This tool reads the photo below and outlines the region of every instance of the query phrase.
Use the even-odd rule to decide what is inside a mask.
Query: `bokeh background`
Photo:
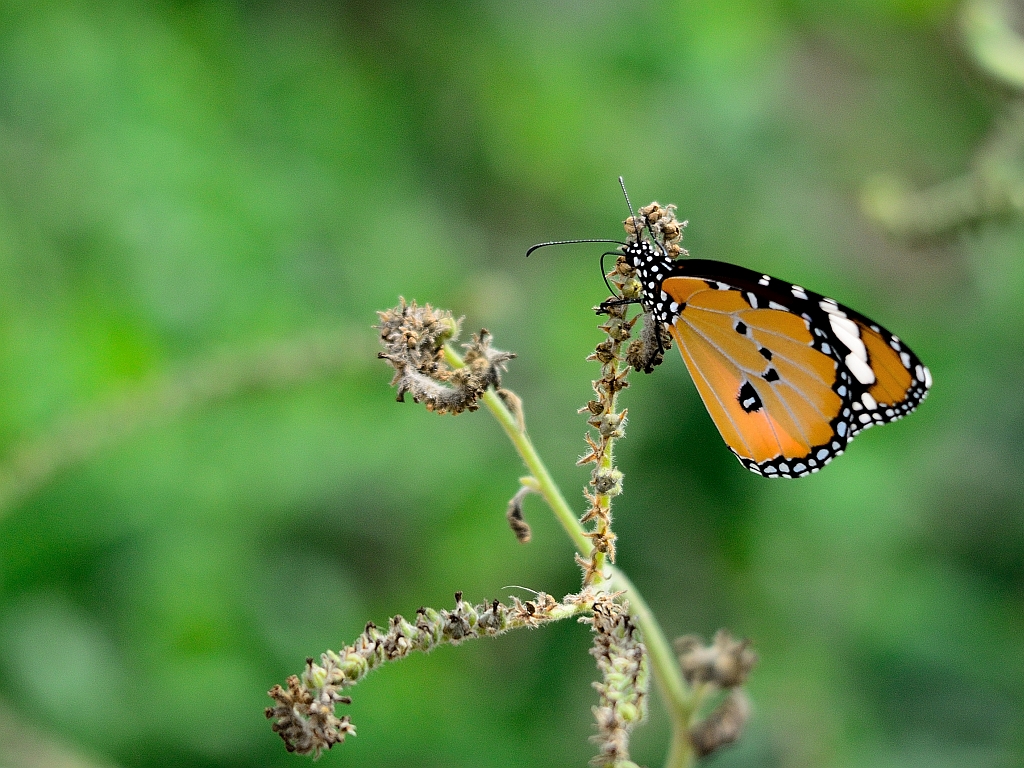
[[[503,518],[523,467],[487,412],[442,418],[394,401],[389,370],[375,358],[375,312],[405,297],[450,308],[518,354],[504,382],[522,397],[531,433],[568,497],[580,499],[583,405],[596,369],[583,359],[599,337],[591,307],[605,297],[596,245],[523,253],[531,243],[555,238],[619,236],[627,212],[615,177],[624,174],[634,203],[677,203],[691,254],[766,271],[838,298],[895,330],[932,367],[936,387],[919,412],[900,424],[867,432],[828,470],[804,480],[770,482],[743,471],[721,443],[677,355],[623,394],[632,421],[618,452],[627,490],[615,505],[620,559],[672,635],[728,628],[753,640],[762,659],[749,686],[756,712],[742,743],[712,758],[712,766],[1012,766],[1024,763],[1024,403],[1024,224],[1008,214],[1024,197],[971,195],[995,177],[1012,187],[1024,143],[1013,131],[1016,88],[978,54],[996,6],[924,0],[661,2],[227,2],[0,2],[0,614],[0,766],[300,766],[263,719],[267,688],[301,669],[305,657],[353,640],[367,620],[451,604],[455,589],[475,601],[512,594],[514,584],[564,595],[580,583],[569,542],[537,499],[526,501],[534,542],[517,545]],[[324,757],[321,765],[584,766],[591,755],[592,668],[587,627],[569,623],[411,658],[378,671],[352,692],[358,736]],[[659,704],[633,741],[637,762],[660,764],[668,729]]]

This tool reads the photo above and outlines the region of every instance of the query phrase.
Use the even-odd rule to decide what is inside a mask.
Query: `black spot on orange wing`
[[[745,381],[741,387],[738,394],[738,400],[743,410],[748,413],[759,410],[764,407],[756,391],[752,386],[749,381]]]

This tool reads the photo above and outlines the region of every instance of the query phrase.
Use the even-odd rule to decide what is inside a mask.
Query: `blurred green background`
[[[863,436],[829,469],[802,481],[766,481],[743,470],[720,441],[677,355],[622,396],[632,421],[618,453],[627,488],[615,507],[620,559],[672,635],[728,628],[753,640],[762,659],[749,686],[756,714],[741,744],[712,758],[713,766],[1012,766],[1024,763],[1024,402],[1024,224],[1005,217],[913,244],[889,236],[861,210],[864,187],[881,174],[924,187],[962,174],[1015,95],[971,62],[954,2],[921,0],[665,2],[5,2],[0,3],[0,441],[0,766],[300,766],[263,719],[267,688],[301,669],[304,657],[351,642],[367,620],[450,604],[457,588],[473,601],[509,595],[511,583],[563,595],[580,584],[569,542],[536,498],[525,504],[535,541],[518,546],[502,517],[523,467],[487,412],[442,418],[394,400],[389,369],[375,359],[374,313],[404,297],[450,308],[518,354],[504,382],[523,398],[530,431],[568,497],[581,498],[582,406],[597,368],[583,360],[599,337],[591,307],[605,297],[595,245],[550,249],[524,260],[529,244],[559,237],[621,237],[626,210],[615,177],[624,174],[634,202],[678,203],[690,254],[764,270],[852,304],[902,336],[932,368],[936,387],[917,415]],[[358,736],[324,757],[321,765],[582,766],[589,760],[594,671],[587,627],[568,623],[389,664],[352,691]],[[633,741],[637,762],[660,765],[668,729],[659,704]]]

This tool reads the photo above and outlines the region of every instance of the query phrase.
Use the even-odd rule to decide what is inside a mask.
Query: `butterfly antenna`
[[[634,230],[636,229],[635,225],[637,220],[638,220],[634,212],[625,186],[623,177],[619,176],[620,187],[622,189],[627,206],[630,211],[632,221],[633,219]],[[638,240],[639,238],[639,234],[637,234]]]
[[[555,245],[573,244],[582,243],[612,243],[624,246],[627,244],[620,241],[608,239],[576,239],[572,240],[554,241],[539,243],[529,248],[526,253],[527,257],[536,250],[543,247]]]
[[[519,585],[507,585],[501,588],[504,589],[520,589],[531,593],[535,595],[535,596],[539,596],[541,593],[536,590],[523,586]]]
[[[656,237],[650,224],[645,218],[640,230],[646,227],[650,235],[652,242],[654,242],[662,252],[663,255],[668,256],[667,252],[663,244]],[[632,208],[624,182],[623,176],[619,177],[620,186],[622,190],[632,217],[634,224],[634,229],[637,218]],[[640,236],[638,232],[637,236],[638,241]]]

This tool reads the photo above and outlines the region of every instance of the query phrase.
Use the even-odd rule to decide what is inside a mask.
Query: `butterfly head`
[[[672,269],[672,259],[661,246],[641,237],[632,239],[622,248],[622,252],[629,265],[636,271],[636,275],[642,286],[641,303],[648,312],[656,307],[661,293],[661,282],[668,276]]]

